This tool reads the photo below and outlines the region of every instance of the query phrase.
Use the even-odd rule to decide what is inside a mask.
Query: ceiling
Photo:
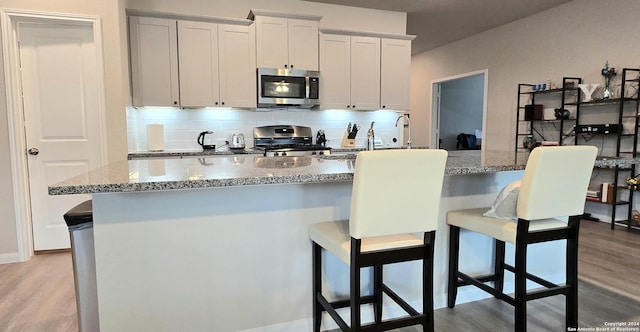
[[[407,28],[406,33],[417,36],[412,45],[412,53],[417,54],[449,43],[517,20],[573,0],[433,0],[304,0],[315,2],[403,12],[407,12]]]

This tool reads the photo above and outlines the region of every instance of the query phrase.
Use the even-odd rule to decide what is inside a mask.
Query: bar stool
[[[515,331],[524,332],[527,328],[527,301],[561,294],[565,296],[566,304],[566,328],[577,328],[578,318],[578,263],[577,259],[579,222],[584,212],[585,198],[598,148],[591,146],[536,147],[530,154],[517,196],[517,208],[512,211],[513,219],[500,219],[482,215],[490,208],[470,209],[447,212],[447,222],[450,227],[448,291],[448,308],[454,308],[458,286],[474,285],[515,307]],[[495,243],[494,270],[490,275],[472,277],[458,270],[460,229],[481,233],[494,239]],[[564,285],[558,285],[527,272],[527,246],[531,244],[557,240],[566,240],[566,281]],[[509,296],[503,292],[505,269],[515,274],[515,296]],[[513,266],[505,263],[505,242],[513,243],[515,247],[515,262]],[[527,279],[544,287],[528,291],[526,286]],[[554,218],[568,216],[568,223]],[[492,288],[487,282],[493,282]]]
[[[313,330],[320,332],[322,312],[326,311],[335,321],[342,331],[383,331],[400,327],[422,324],[424,331],[434,331],[433,310],[433,265],[434,245],[447,152],[443,150],[413,150],[382,150],[360,152],[356,159],[349,220],[319,223],[309,226],[309,236],[312,241],[313,280]],[[422,295],[423,313],[420,313],[383,283],[383,265],[421,259],[423,263],[423,291]],[[350,299],[330,302],[322,295],[321,263],[321,252],[323,248],[350,266]],[[382,320],[383,293],[396,302],[409,316]],[[360,270],[364,267],[373,267],[373,294],[362,296],[360,292]],[[374,322],[363,326],[361,322],[361,304],[373,304]],[[335,309],[350,307],[350,328]],[[413,233],[421,233],[421,238]]]

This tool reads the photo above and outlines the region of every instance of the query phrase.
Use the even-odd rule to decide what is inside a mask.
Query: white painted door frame
[[[5,80],[9,138],[13,184],[14,208],[15,212],[19,261],[27,261],[33,254],[33,245],[31,221],[31,208],[29,200],[29,183],[24,122],[24,112],[21,94],[21,79],[17,26],[19,22],[46,23],[46,22],[72,24],[92,27],[94,40],[96,47],[96,64],[100,69],[98,80],[99,106],[100,136],[103,143],[100,152],[104,160],[106,160],[106,142],[104,80],[104,68],[102,35],[100,18],[96,16],[60,13],[50,13],[33,11],[9,9],[0,9]]]
[[[431,141],[430,148],[438,148],[439,146],[438,139],[439,141],[440,113],[440,92],[441,84],[450,81],[483,74],[484,78],[483,107],[483,118],[482,122],[483,130],[484,131],[486,127],[487,100],[488,92],[488,69],[485,69],[442,78],[431,81],[431,94],[432,98],[431,119]],[[486,141],[483,133],[483,138],[481,144],[481,150],[484,151]]]

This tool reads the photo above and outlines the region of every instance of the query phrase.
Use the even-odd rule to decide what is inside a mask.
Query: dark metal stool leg
[[[361,240],[352,238],[351,241],[351,254],[350,277],[350,299],[351,321],[351,332],[359,332],[361,329],[361,309],[360,278],[360,258]]]
[[[379,264],[374,266],[374,294],[375,298],[374,307],[374,315],[376,324],[382,322],[382,307],[383,307],[382,303],[383,297],[382,289],[383,265]]]
[[[578,239],[580,218],[571,217],[568,224],[571,231],[566,243],[566,285],[571,287],[566,297],[566,311],[565,316],[567,329],[578,327]]]
[[[425,244],[429,243],[425,248],[423,259],[423,313],[425,317],[425,322],[422,329],[426,332],[434,332],[434,325],[433,280],[434,249],[435,239],[435,231],[432,232],[426,233],[425,232],[424,239]]]
[[[449,229],[450,233],[449,242],[449,260],[448,283],[448,289],[447,304],[449,308],[454,308],[457,295],[458,279],[457,275],[458,271],[459,250],[459,246],[460,228],[456,226],[450,226]]]
[[[312,284],[313,302],[312,306],[313,310],[313,332],[320,332],[321,324],[322,310],[322,306],[318,302],[318,297],[322,291],[321,268],[322,265],[321,260],[321,255],[322,251],[320,246],[314,242],[312,244]]]
[[[515,313],[515,332],[526,332],[527,328],[527,303],[526,299],[527,293],[526,283],[527,279],[527,269],[526,265],[527,261],[527,239],[529,224],[529,220],[519,219],[518,222],[515,249],[515,301],[514,305]]]
[[[504,272],[505,250],[505,242],[495,239],[495,249],[494,270],[494,274],[496,278],[494,283],[494,287],[497,291],[503,292],[504,284]]]

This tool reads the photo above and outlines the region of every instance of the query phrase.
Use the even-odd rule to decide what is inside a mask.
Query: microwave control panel
[[[309,94],[308,98],[311,99],[319,99],[319,78],[317,77],[309,77]]]

